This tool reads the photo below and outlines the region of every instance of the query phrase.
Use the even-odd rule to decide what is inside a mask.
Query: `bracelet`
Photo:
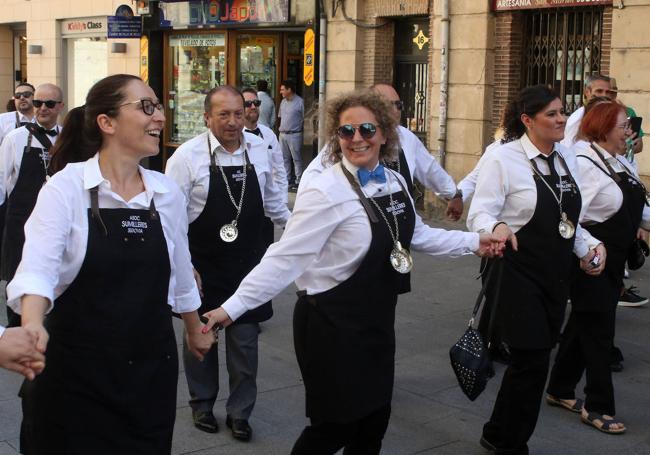
[[[507,226],[507,223],[502,221],[498,222],[493,226],[492,232],[494,232],[497,226],[501,225],[502,224]]]

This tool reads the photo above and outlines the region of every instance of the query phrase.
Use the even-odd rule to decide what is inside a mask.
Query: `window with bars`
[[[528,12],[525,19],[522,86],[545,84],[553,87],[559,93],[568,114],[581,107],[585,76],[600,73],[603,12],[603,7],[591,7],[593,8],[557,9],[545,9]]]

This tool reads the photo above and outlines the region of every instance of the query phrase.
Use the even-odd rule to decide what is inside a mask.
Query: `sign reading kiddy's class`
[[[611,0],[492,0],[492,10],[496,11],[519,10],[528,9],[553,8],[564,7],[589,6],[600,5],[612,5],[613,1]]]
[[[79,18],[61,21],[61,32],[62,36],[94,35],[101,35],[105,36],[107,32],[107,20],[106,15],[102,17]]]

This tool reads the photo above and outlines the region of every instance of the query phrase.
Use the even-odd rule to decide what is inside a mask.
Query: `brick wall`
[[[605,75],[609,75],[610,71],[610,67],[612,34],[612,7],[605,7],[603,15],[602,33],[601,52],[601,74]]]
[[[508,101],[514,97],[521,87],[521,67],[522,63],[524,16],[521,10],[496,14],[495,43],[494,87],[491,120],[493,132],[499,125],[501,115]]]

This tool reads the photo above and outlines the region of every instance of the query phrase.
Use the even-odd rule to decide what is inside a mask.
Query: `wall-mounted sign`
[[[137,3],[137,13],[140,15],[149,15],[151,14],[150,1],[148,0],[138,0]]]
[[[306,86],[312,86],[314,79],[314,69],[315,47],[315,35],[313,29],[306,29],[304,36],[304,62],[303,75],[304,82]]]
[[[161,0],[160,7],[161,13],[161,26],[176,28],[183,28],[232,23],[285,23],[289,21],[289,0],[195,0],[189,1]]]
[[[80,18],[61,21],[61,33],[63,37],[69,36],[90,35],[101,35],[106,36],[107,30],[107,20],[106,15],[102,17]]]
[[[148,85],[149,79],[148,67],[149,65],[149,40],[147,36],[142,36],[140,40],[140,76],[144,83]]]
[[[142,35],[142,20],[140,16],[129,17],[127,16],[108,16],[108,39],[123,39],[140,38]]]
[[[492,0],[492,11],[499,11],[518,10],[529,9],[552,8],[565,7],[587,6],[600,5],[612,5],[613,1],[611,0]]]

